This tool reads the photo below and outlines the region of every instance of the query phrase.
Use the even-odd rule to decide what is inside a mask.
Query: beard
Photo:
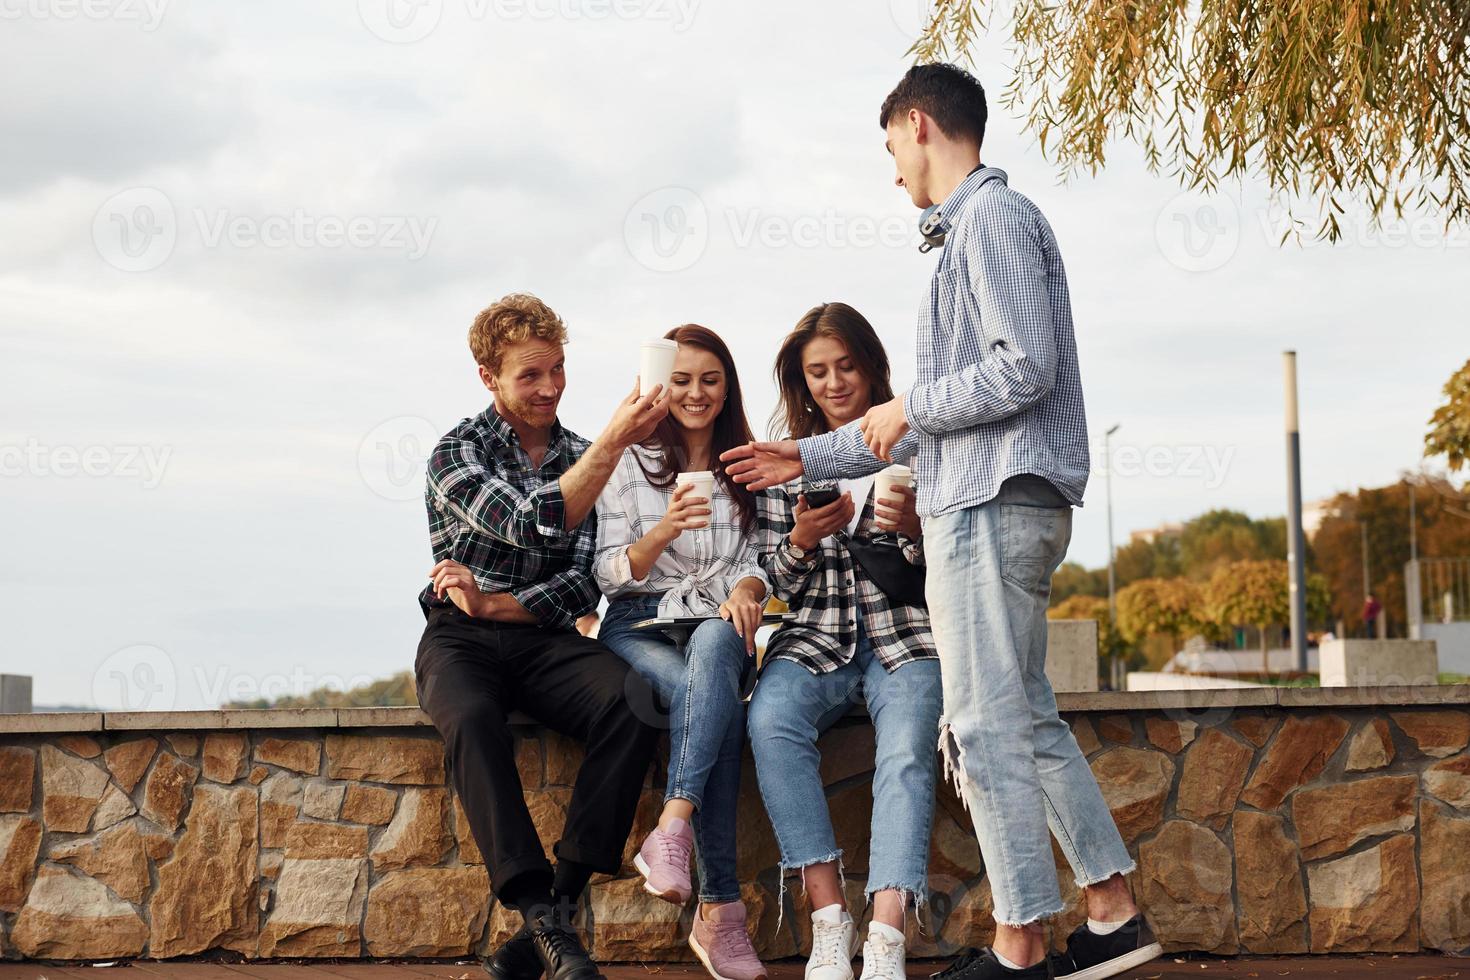
[[[549,427],[556,421],[559,399],[547,405],[539,405],[529,400],[518,399],[503,391],[499,393],[500,399],[499,407],[505,413],[512,414],[529,425],[541,428]]]

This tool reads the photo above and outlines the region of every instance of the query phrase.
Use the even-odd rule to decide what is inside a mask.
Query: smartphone
[[[810,508],[815,509],[827,506],[837,501],[841,495],[841,491],[837,487],[822,489],[809,489],[802,491]]]

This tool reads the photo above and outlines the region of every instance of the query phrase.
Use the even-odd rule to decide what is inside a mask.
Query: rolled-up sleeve
[[[486,464],[479,446],[466,439],[450,436],[439,442],[427,466],[427,492],[435,506],[450,513],[473,529],[514,547],[529,548],[566,545],[573,535],[565,528],[566,506],[559,480],[554,480],[527,494],[497,476]]]
[[[797,440],[805,477],[811,480],[853,479],[867,476],[885,469],[890,464],[874,456],[864,441],[858,420],[830,432]],[[911,429],[894,448],[891,456],[896,463],[910,459],[917,453],[918,437]]]
[[[620,463],[599,497],[596,509],[597,529],[595,556],[592,565],[592,575],[601,592],[610,598],[632,591],[646,590],[647,577],[639,579],[633,577],[627,549],[637,541],[625,497],[635,491],[625,472],[626,456]]]
[[[808,561],[797,561],[790,556],[785,547],[794,524],[792,505],[785,486],[777,486],[758,494],[758,515],[755,539],[755,547],[760,565],[765,572],[771,595],[789,603],[802,592],[812,572],[817,567],[820,548]]]

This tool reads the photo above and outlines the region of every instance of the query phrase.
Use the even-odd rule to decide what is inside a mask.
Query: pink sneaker
[[[715,906],[708,913],[708,918],[703,914],[696,914],[688,942],[693,951],[715,980],[765,980],[767,972],[754,950],[746,929],[747,914],[743,903],[736,901]]]
[[[690,899],[692,892],[690,872],[690,859],[694,842],[692,829],[686,821],[676,818],[671,820],[667,831],[657,827],[647,836],[634,860],[635,867],[645,879],[645,891],[676,905],[683,905]]]

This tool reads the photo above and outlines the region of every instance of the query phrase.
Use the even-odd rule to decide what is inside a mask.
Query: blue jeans
[[[927,901],[927,871],[935,794],[935,740],[941,709],[940,667],[935,659],[913,661],[889,673],[872,650],[860,621],[854,659],[833,671],[818,676],[795,662],[777,658],[764,667],[751,704],[748,724],[761,793],[781,849],[782,871],[840,859],[820,772],[817,738],[864,697],[877,733],[867,895],[883,889],[900,889],[921,904]]]
[[[1092,885],[1135,867],[1069,726],[1059,718],[1054,695],[1044,671],[1051,576],[1063,559],[1071,536],[1071,509],[1055,492],[1033,479],[1007,482],[997,497],[984,504],[924,519],[929,612],[942,667],[945,710],[939,748],[971,814],[993,894],[995,921],[1010,926],[1025,925],[1063,910],[1048,830],[1056,836],[1080,886]]]
[[[696,845],[696,858],[701,902],[716,903],[738,901],[740,890],[736,869],[736,821],[746,709],[740,698],[740,679],[747,657],[745,643],[728,622],[713,618],[694,630],[683,650],[662,631],[632,631],[633,623],[657,616],[659,595],[614,599],[600,628],[599,639],[632,667],[648,688],[642,691],[628,690],[628,701],[647,724],[670,731],[670,756],[665,801],[684,798],[696,808],[692,823]]]

